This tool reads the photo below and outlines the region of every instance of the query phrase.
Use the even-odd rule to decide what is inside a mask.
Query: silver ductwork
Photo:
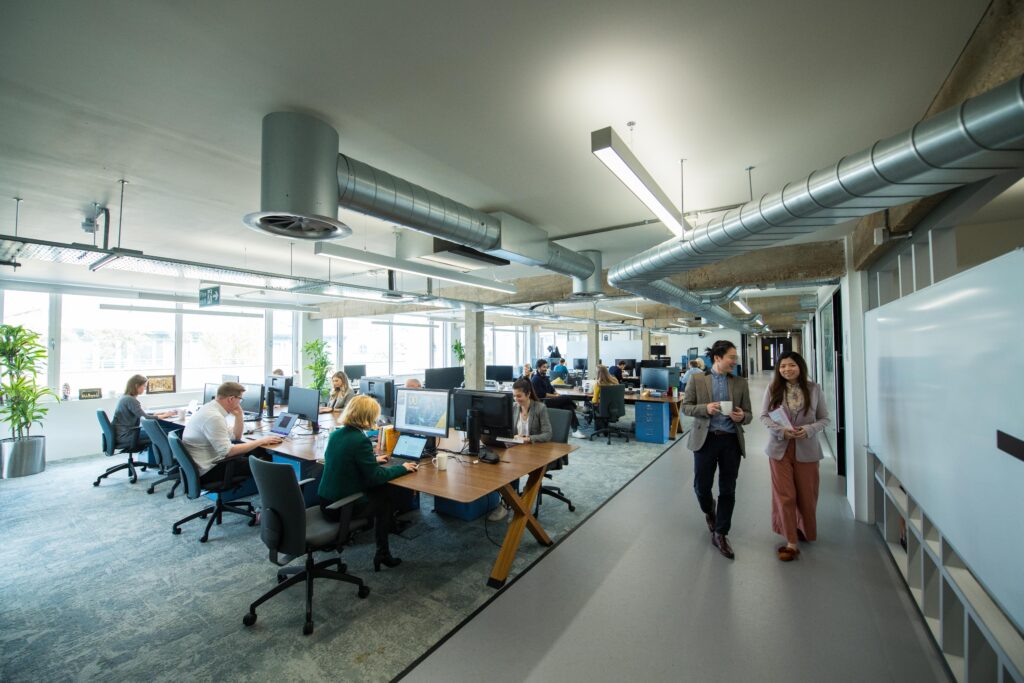
[[[602,255],[600,251],[596,250],[581,250],[578,254],[592,261],[593,271],[588,278],[573,277],[572,281],[573,287],[572,296],[575,298],[596,298],[604,296],[602,277],[603,277],[602,266]]]
[[[668,241],[617,264],[609,273],[610,285],[697,313],[730,327],[738,327],[737,320],[726,312],[726,320],[695,310],[690,291],[666,281],[666,277],[781,242],[801,235],[1024,166],[1024,75],[921,122],[901,134],[877,142],[869,148],[843,158],[830,167],[813,172],[804,179],[787,184],[781,190],[742,205],[685,234],[683,241]]]

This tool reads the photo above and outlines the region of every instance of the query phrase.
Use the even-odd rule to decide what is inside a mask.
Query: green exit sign
[[[211,286],[213,287],[201,288],[199,291],[199,304],[200,308],[218,305],[220,301],[221,290],[220,286]]]

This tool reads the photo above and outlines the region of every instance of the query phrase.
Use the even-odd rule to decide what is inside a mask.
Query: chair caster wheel
[[[348,568],[346,564],[342,563],[339,562],[338,569],[339,573],[346,573]]]
[[[172,492],[168,492],[170,493],[166,494],[167,499],[173,499],[174,495],[174,493]]]
[[[93,486],[96,487],[97,487],[100,485],[100,481],[98,480],[94,482],[93,481]]]
[[[256,520],[255,518],[251,518],[248,523],[248,527],[252,527],[256,525]]]
[[[363,585],[358,587],[357,595],[359,598],[364,599],[370,594],[370,586]]]
[[[246,626],[251,626],[255,624],[257,620],[257,616],[253,611],[244,615],[243,620],[243,624]]]
[[[201,520],[202,519],[206,519],[207,518],[209,513],[207,513],[200,515]]]
[[[199,539],[199,540],[201,543],[205,543],[208,541],[208,537],[206,536],[204,536]]]
[[[279,584],[284,582],[286,579],[285,575],[281,574],[277,574],[277,581]]]
[[[575,506],[569,504],[568,509],[570,512],[574,512],[576,510]]]
[[[303,635],[307,636],[312,634],[314,630],[313,622],[306,622],[303,627]]]
[[[180,535],[182,532],[183,531],[179,528],[172,528],[172,533],[175,535]]]
[[[148,494],[154,494],[155,492],[156,491],[152,488],[148,488],[146,492]]]

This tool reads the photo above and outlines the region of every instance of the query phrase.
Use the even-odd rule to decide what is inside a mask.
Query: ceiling
[[[554,237],[652,218],[646,209],[590,152],[589,132],[611,124],[670,196],[680,196],[680,158],[686,157],[686,211],[746,201],[750,165],[754,193],[765,193],[913,124],[929,106],[988,4],[988,0],[732,3],[657,0],[649,3],[527,1],[500,5],[470,1],[341,3],[324,0],[297,2],[7,1],[0,32],[0,198],[21,197],[19,235],[63,242],[92,240],[79,226],[94,201],[110,206],[117,240],[119,178],[126,178],[121,245],[156,255],[276,272],[380,284],[380,275],[358,278],[361,269],[312,256],[312,244],[288,242],[244,228],[241,216],[259,209],[260,121],[272,110],[299,110],[317,115],[339,130],[341,152],[476,208],[506,211],[545,229]],[[670,237],[658,223],[564,241],[571,249],[601,249],[606,267]],[[133,275],[27,262],[13,277],[139,286]],[[339,216],[355,230],[347,245],[394,254],[393,226],[343,210]],[[150,279],[146,287],[194,294],[197,282]],[[15,201],[0,200],[0,233],[13,230]],[[507,279],[545,271],[512,265],[488,274]],[[1019,191],[1014,206],[992,209],[992,216],[1023,214]],[[845,224],[820,236],[831,240],[852,228]]]

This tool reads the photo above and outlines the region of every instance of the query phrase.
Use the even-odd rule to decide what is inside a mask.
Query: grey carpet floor
[[[504,523],[466,522],[432,513],[432,500],[425,495],[421,511],[408,514],[416,523],[392,542],[392,550],[405,561],[399,568],[372,573],[373,534],[364,532],[343,555],[351,571],[373,588],[367,600],[356,599],[354,587],[333,582],[317,582],[314,599],[315,634],[302,636],[304,590],[296,586],[261,606],[258,624],[248,629],[240,621],[250,602],[274,585],[275,568],[266,559],[266,550],[243,518],[228,515],[206,544],[198,543],[202,520],[188,523],[179,537],[170,534],[171,523],[201,507],[180,494],[170,501],[164,496],[168,483],[151,496],[144,491],[157,474],[150,472],[132,486],[122,471],[95,488],[90,483],[112,461],[98,455],[50,465],[43,474],[0,482],[0,681],[80,680],[227,681],[331,680],[360,681],[390,680],[495,594],[484,584],[498,551],[486,535],[501,543]],[[543,525],[556,540],[572,529],[666,449],[665,445],[571,440],[581,448],[556,478],[577,507],[575,512],[548,498],[540,511]],[[513,577],[547,551],[526,534],[512,570]]]

